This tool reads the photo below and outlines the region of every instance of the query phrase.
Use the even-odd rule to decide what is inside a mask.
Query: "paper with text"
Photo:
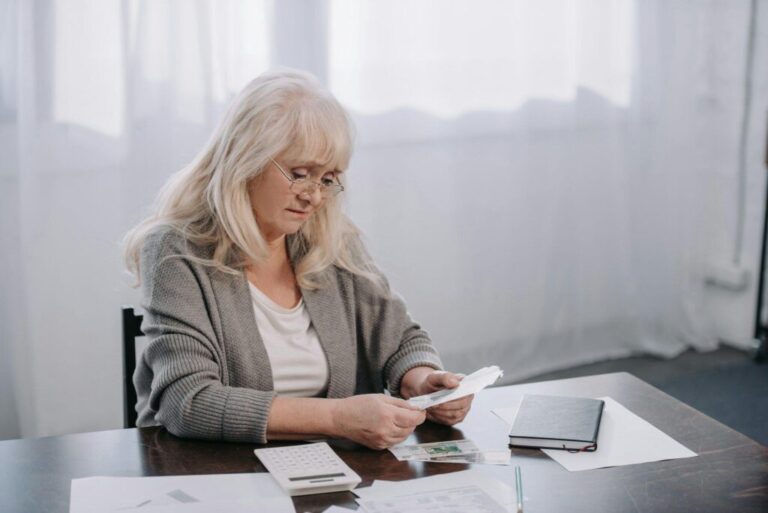
[[[376,499],[362,499],[357,501],[367,513],[441,513],[450,512],[475,513],[506,513],[506,510],[478,486],[466,486],[439,490],[427,491],[410,495],[398,496]]]

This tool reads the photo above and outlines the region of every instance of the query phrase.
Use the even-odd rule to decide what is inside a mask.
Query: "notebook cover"
[[[535,440],[561,440],[567,442],[583,442],[585,447],[594,444],[595,449],[604,404],[602,400],[586,398],[538,395],[524,395],[522,401],[509,434],[510,439],[526,439],[524,445],[518,440],[514,445],[523,445],[527,447],[539,447]]]

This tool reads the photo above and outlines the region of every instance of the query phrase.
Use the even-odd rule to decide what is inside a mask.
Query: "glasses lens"
[[[322,197],[327,198],[335,196],[342,190],[340,186],[335,184],[327,185],[319,184],[307,179],[301,179],[293,181],[293,188],[297,194],[305,194],[309,195],[313,194],[316,189],[319,189]]]

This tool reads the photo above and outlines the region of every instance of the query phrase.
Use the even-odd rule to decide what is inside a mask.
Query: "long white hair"
[[[281,155],[290,160],[315,161],[339,170],[347,169],[352,149],[352,125],[343,107],[312,75],[298,70],[281,69],[264,73],[250,82],[234,99],[222,121],[203,150],[190,164],[173,175],[160,191],[151,215],[127,233],[124,240],[125,259],[128,268],[140,282],[140,253],[147,236],[158,228],[169,227],[179,232],[189,243],[212,250],[210,259],[195,259],[228,273],[240,273],[248,262],[259,263],[268,255],[267,244],[256,222],[247,188],[249,182],[262,172],[273,157]],[[300,260],[294,263],[297,281],[301,287],[311,289],[320,287],[319,275],[332,264],[383,285],[382,280],[361,243],[359,231],[342,212],[339,197],[331,198],[303,224],[297,236],[288,237],[291,253],[301,255]]]

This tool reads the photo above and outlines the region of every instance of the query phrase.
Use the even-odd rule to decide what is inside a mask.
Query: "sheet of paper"
[[[389,481],[375,481],[371,487],[353,489],[353,493],[362,500],[389,499],[427,492],[431,492],[462,488],[469,486],[475,486],[481,489],[497,503],[508,510],[513,511],[515,502],[515,491],[509,486],[481,470],[473,468],[468,470],[397,482]]]
[[[328,508],[322,513],[350,513],[354,511],[356,511],[350,509],[337,506],[332,506]]]
[[[506,510],[477,485],[429,491],[408,495],[374,499],[362,499],[357,501],[367,513],[443,513],[449,511],[459,511],[463,513],[506,513]]]
[[[213,511],[220,513],[242,513],[253,510],[256,505],[260,511],[295,513],[292,500],[268,473],[249,473],[243,474],[203,475],[147,477],[94,477],[71,480],[70,513],[146,512],[151,511],[198,513]]]
[[[435,457],[444,456],[457,456],[480,452],[476,445],[470,440],[456,440],[419,444],[394,446],[388,449],[399,461],[418,460],[428,460]]]
[[[126,512],[131,513],[210,513],[254,513],[254,511],[264,512],[289,513],[281,503],[277,503],[274,499],[267,499],[257,505],[232,502],[197,503],[185,504],[157,505],[153,506],[149,505],[138,508],[132,508],[103,511],[114,511],[118,513]],[[295,513],[293,508],[290,513]]]
[[[434,406],[476,393],[496,382],[504,374],[497,366],[489,366],[478,370],[464,377],[457,388],[442,390],[433,393],[415,397],[408,399],[409,403],[423,410]]]
[[[605,402],[598,438],[598,447],[596,452],[571,453],[566,451],[546,449],[542,451],[570,471],[576,471],[692,457],[696,454],[623,406],[610,397],[601,397]],[[516,407],[492,410],[493,412],[504,420],[511,426],[517,411]]]

